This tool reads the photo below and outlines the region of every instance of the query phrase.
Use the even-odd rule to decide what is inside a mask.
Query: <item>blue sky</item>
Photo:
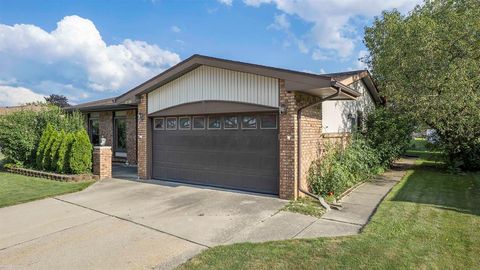
[[[364,68],[358,59],[367,52],[362,43],[363,30],[382,10],[395,8],[407,13],[419,0],[399,0],[395,1],[373,0],[360,1],[352,0],[337,1],[333,0],[246,0],[172,1],[161,0],[117,1],[14,1],[0,0],[0,106],[9,106],[40,99],[44,96],[53,93],[67,95],[73,104],[118,95],[193,54],[200,54],[315,73],[333,72]]]

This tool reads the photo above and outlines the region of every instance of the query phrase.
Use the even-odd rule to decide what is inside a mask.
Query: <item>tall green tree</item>
[[[444,150],[450,165],[461,166],[466,169],[480,169],[480,0],[427,0],[422,4],[405,16],[396,11],[383,12],[381,16],[376,18],[372,26],[366,28],[364,42],[371,53],[363,59],[369,66],[377,83],[384,92],[390,104],[408,113],[412,120],[416,120],[436,130],[439,137],[438,145]]]

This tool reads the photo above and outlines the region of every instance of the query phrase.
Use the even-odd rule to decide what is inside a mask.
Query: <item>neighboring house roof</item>
[[[28,105],[10,106],[4,107],[0,107],[0,115],[4,115],[12,113],[17,111],[26,110],[40,111],[46,107],[45,104],[26,104]]]
[[[115,98],[108,98],[95,101],[80,104],[71,106],[65,109],[68,111],[80,110],[81,111],[102,111],[109,110],[128,109],[134,107],[136,107],[136,104],[127,104],[117,103],[115,102]]]
[[[324,97],[336,92],[336,89],[341,89],[341,94],[333,99],[354,99],[361,94],[330,74],[320,75],[266,66],[223,59],[195,54],[174,66],[119,96],[114,98],[86,103],[73,106],[68,109],[89,110],[102,110],[117,109],[123,106],[131,107],[138,105],[138,96],[152,91],[162,86],[203,65],[259,75],[269,77],[277,78],[285,80],[285,89],[288,91],[298,91],[310,94]]]
[[[365,85],[366,85],[369,92],[374,100],[379,104],[383,103],[383,101],[379,94],[378,89],[374,82],[370,73],[368,70],[355,70],[353,71],[343,72],[324,74],[323,75],[332,77],[334,79],[346,85],[349,85],[357,81],[362,80]]]

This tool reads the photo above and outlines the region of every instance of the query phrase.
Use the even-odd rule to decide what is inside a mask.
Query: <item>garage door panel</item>
[[[275,194],[278,194],[279,171],[278,134],[278,129],[230,130],[154,130],[152,143],[153,161],[152,168],[153,178],[171,180],[197,184],[201,184]]]

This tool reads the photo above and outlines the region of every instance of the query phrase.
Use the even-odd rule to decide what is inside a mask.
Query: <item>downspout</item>
[[[297,150],[298,161],[297,170],[297,182],[298,190],[303,193],[315,199],[319,200],[320,203],[325,209],[330,210],[330,206],[325,202],[324,198],[319,195],[318,196],[302,188],[301,184],[302,168],[301,142],[301,119],[303,110],[317,105],[325,101],[333,98],[338,96],[342,92],[340,87],[336,86],[334,80],[331,85],[337,89],[336,93],[328,96],[312,104],[299,108],[297,112],[297,145],[298,143]]]

